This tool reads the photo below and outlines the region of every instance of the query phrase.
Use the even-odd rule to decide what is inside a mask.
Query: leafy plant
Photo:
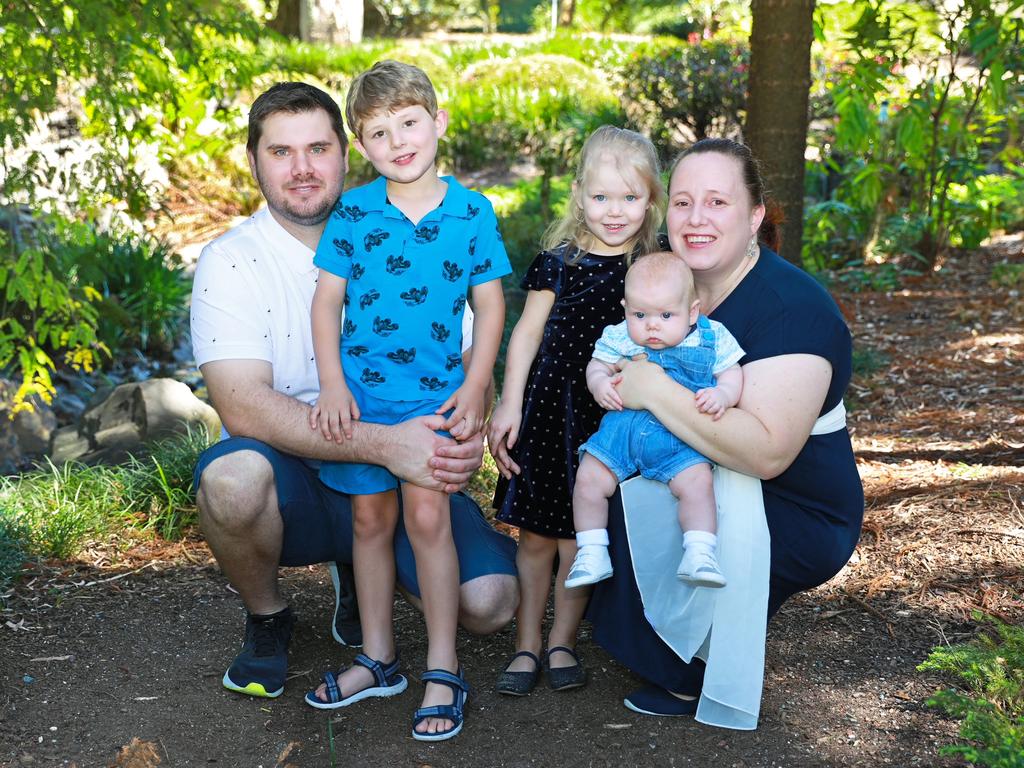
[[[994,285],[1010,287],[1019,287],[1024,286],[1024,264],[1017,263],[1013,264],[1007,263],[1001,263],[993,266],[991,276],[991,281]]]
[[[666,157],[682,143],[701,139],[713,134],[721,136],[738,133],[745,102],[747,69],[749,65],[749,49],[744,45],[717,40],[709,40],[690,45],[682,43],[656,44],[634,52],[619,74],[623,104],[630,123],[649,135]]]
[[[986,624],[986,631],[973,643],[935,648],[918,670],[938,672],[956,678],[963,686],[962,690],[949,689],[937,692],[927,703],[961,720],[960,737],[971,743],[943,746],[939,754],[959,756],[973,764],[999,768],[1024,768],[1024,627],[1007,625],[976,612],[975,620]]]

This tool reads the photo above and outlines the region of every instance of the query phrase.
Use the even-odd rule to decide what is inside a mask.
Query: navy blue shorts
[[[229,437],[206,449],[199,457],[194,473],[193,486],[198,489],[203,471],[215,459],[237,451],[251,450],[265,457],[273,469],[279,506],[284,525],[280,566],[300,566],[332,561],[351,563],[353,534],[350,501],[346,494],[334,490],[319,481],[317,464],[279,451],[255,439],[242,437]],[[483,516],[479,507],[466,495],[459,493],[450,497],[452,531],[459,562],[461,584],[484,575],[502,574],[515,575],[516,544],[513,539],[496,531]],[[400,586],[413,595],[420,597],[412,548],[400,514],[394,541],[397,579]]]

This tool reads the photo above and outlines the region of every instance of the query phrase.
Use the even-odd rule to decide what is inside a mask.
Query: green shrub
[[[990,281],[993,285],[1017,288],[1024,286],[1024,264],[1018,263],[1013,264],[1007,263],[1001,263],[993,266]]]
[[[741,124],[741,113],[744,109],[749,51],[745,44],[708,39],[693,46],[678,42],[653,44],[637,50],[632,54],[620,72],[622,99],[629,122],[652,139],[664,157],[669,157],[681,143],[712,135],[721,136],[735,133]]]
[[[195,507],[191,488],[192,472],[197,456],[209,443],[204,429],[156,443],[124,464],[113,466],[88,466],[71,462],[60,467],[50,464],[18,476],[0,477],[0,583],[11,580],[25,557],[72,558],[87,544],[104,541],[111,533],[127,528],[142,532],[150,532],[171,539],[180,537],[195,520]]]
[[[928,700],[929,704],[962,721],[959,736],[970,743],[940,747],[940,754],[959,756],[973,764],[998,768],[1024,768],[1024,627],[1008,625],[976,613],[975,620],[986,622],[985,632],[973,643],[935,648],[918,670],[938,672],[956,678],[962,686],[961,690],[948,689],[938,692]]]

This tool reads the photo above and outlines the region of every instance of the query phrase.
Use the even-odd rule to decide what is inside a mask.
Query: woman
[[[647,409],[682,440],[724,467],[760,478],[770,541],[770,574],[767,610],[769,619],[789,596],[827,581],[844,566],[858,541],[863,513],[863,494],[847,429],[812,435],[812,428],[822,414],[841,412],[841,402],[851,374],[851,333],[833,300],[811,277],[757,242],[777,247],[776,226],[765,218],[763,185],[754,159],[746,146],[726,139],[705,139],[683,152],[670,176],[667,227],[671,248],[692,268],[702,312],[727,326],[747,354],[741,361],[744,379],[741,401],[717,422],[698,412],[692,392],[674,383],[658,366],[642,361],[624,363],[619,391],[625,408]],[[677,716],[695,713],[706,667],[699,659],[687,664],[660,639],[645,617],[630,558],[618,496],[611,509],[610,536],[615,576],[596,588],[589,611],[596,640],[626,666],[651,683],[625,698],[626,707],[650,715]]]

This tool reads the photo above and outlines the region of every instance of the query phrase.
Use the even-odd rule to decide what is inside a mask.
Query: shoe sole
[[[694,715],[688,712],[684,713],[669,713],[649,711],[641,708],[635,705],[627,698],[623,700],[624,707],[634,712],[645,715],[659,717],[667,717],[671,718],[676,717],[686,717]]]
[[[224,688],[234,692],[255,697],[268,698],[277,698],[285,691],[283,686],[275,691],[268,692],[262,684],[255,682],[251,682],[243,687],[238,685],[231,681],[226,671],[222,679],[222,684]]]
[[[591,585],[607,579],[613,575],[613,571],[610,570],[605,573],[600,574],[595,577],[583,577],[567,578],[564,585],[567,588],[575,588],[575,587]]]
[[[677,573],[677,577],[679,581],[690,586],[696,587],[717,588],[725,587],[727,583],[724,578],[720,580],[712,578],[699,578],[688,576],[684,576]]]
[[[315,696],[315,691],[308,692],[304,699],[308,705],[316,709],[329,710],[346,707],[369,698],[384,698],[396,696],[405,691],[408,686],[408,681],[403,675],[398,675],[401,681],[392,686],[384,687],[371,687],[353,694],[337,702],[323,702]]]
[[[332,618],[331,631],[333,638],[341,645],[345,647],[361,648],[363,643],[349,643],[341,636],[337,629],[337,620],[340,607],[341,592],[340,581],[337,565],[331,562],[328,567],[331,577],[335,593],[335,610]]]

